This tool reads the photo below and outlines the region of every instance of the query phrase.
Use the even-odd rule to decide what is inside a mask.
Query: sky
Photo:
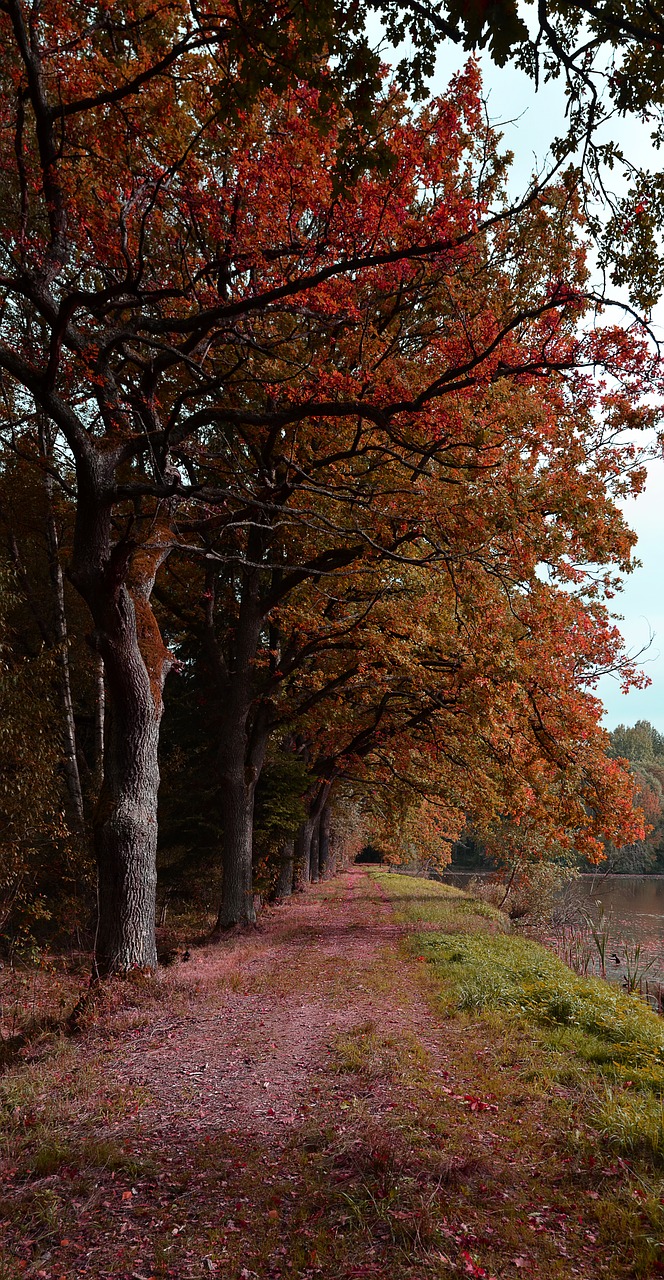
[[[610,730],[620,723],[632,724],[639,719],[647,719],[664,733],[664,599],[662,595],[664,542],[664,461],[658,460],[650,464],[646,489],[638,498],[625,501],[624,508],[629,525],[639,535],[635,556],[643,563],[626,577],[622,593],[614,599],[615,613],[623,616],[618,624],[630,654],[643,653],[639,663],[651,681],[649,688],[622,693],[616,677],[603,677],[597,690],[605,706],[604,724]],[[551,139],[564,129],[564,95],[559,83],[546,84],[535,94],[533,82],[515,68],[497,68],[487,56],[480,58],[490,119],[503,132],[503,146],[515,153],[510,183],[515,195],[525,190],[534,168],[542,169]],[[632,120],[612,122],[612,134],[636,163],[647,164],[651,151],[648,127]],[[463,66],[467,55],[448,43],[442,48],[431,89],[441,93],[455,70]],[[654,329],[664,339],[664,301],[653,314]]]

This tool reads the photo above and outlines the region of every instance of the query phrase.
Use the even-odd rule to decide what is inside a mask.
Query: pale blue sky
[[[629,524],[638,533],[637,555],[643,565],[626,578],[623,592],[614,601],[616,613],[624,615],[619,624],[630,654],[650,645],[640,662],[652,681],[648,689],[621,694],[619,680],[604,676],[598,688],[606,709],[605,722],[609,729],[621,722],[631,724],[641,718],[649,720],[664,733],[664,607],[661,560],[664,543],[664,461],[651,464],[645,493],[624,505]],[[531,80],[512,68],[497,69],[486,56],[481,61],[490,117],[494,124],[502,124],[505,146],[515,153],[511,180],[515,193],[525,189],[534,168],[542,169],[550,141],[564,126],[564,96],[558,83],[544,85],[536,95]],[[636,163],[647,164],[650,151],[648,128],[632,121],[613,121],[610,131]],[[440,92],[456,69],[464,64],[466,56],[451,45],[443,47],[432,89]],[[660,304],[654,318],[659,334],[664,338],[664,304]]]

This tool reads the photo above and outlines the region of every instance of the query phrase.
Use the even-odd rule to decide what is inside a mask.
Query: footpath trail
[[[636,1275],[618,1224],[603,1234],[594,1219],[597,1173],[568,1151],[569,1126],[584,1123],[572,1093],[561,1088],[553,1095],[524,1085],[533,1048],[507,1028],[435,1015],[425,967],[406,955],[391,905],[364,869],[356,868],[267,913],[257,933],[192,950],[191,960],[167,972],[156,998],[139,992],[133,1008],[122,1007],[83,1035],[14,1070],[3,1097],[21,1137],[2,1152],[5,1189],[0,1199],[1,1280],[30,1276],[47,1280],[223,1277],[227,1280],[302,1278],[416,1280],[457,1276],[612,1277]],[[607,1166],[601,1177],[620,1180],[619,1166]],[[573,1180],[576,1211],[569,1213],[569,1180]]]
[[[313,1076],[326,1065],[335,1035],[369,1021],[379,1022],[383,1031],[426,1016],[422,998],[414,989],[409,992],[410,1013],[395,1005],[389,992],[378,991],[371,977],[386,947],[392,947],[404,932],[394,921],[391,908],[360,867],[352,869],[333,882],[311,887],[308,893],[266,914],[254,939],[245,935],[226,944],[194,951],[185,974],[180,969],[180,984],[185,978],[196,997],[193,1010],[175,1018],[167,1017],[123,1044],[114,1060],[114,1070],[146,1090],[149,1100],[141,1109],[141,1125],[154,1139],[163,1136],[173,1144],[190,1140],[192,1132],[246,1134],[268,1141],[301,1122],[311,1105],[310,1091]]]

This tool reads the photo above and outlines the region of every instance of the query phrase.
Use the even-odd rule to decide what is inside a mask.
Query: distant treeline
[[[620,848],[611,845],[607,846],[604,868],[619,873],[664,874],[664,736],[648,720],[638,720],[633,726],[619,725],[609,733],[613,758],[628,760],[637,788],[636,801],[643,811],[649,829],[646,838]],[[490,851],[480,837],[468,832],[452,849],[451,869],[468,870],[491,870],[496,868],[495,849]],[[582,856],[578,862],[582,870],[590,866]]]

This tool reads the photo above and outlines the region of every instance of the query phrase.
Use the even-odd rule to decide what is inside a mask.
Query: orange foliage
[[[2,229],[5,313],[16,318],[30,297],[33,323],[14,321],[0,367],[53,414],[78,460],[87,444],[118,459],[111,502],[133,501],[143,523],[129,573],[145,660],[153,678],[168,657],[149,609],[148,589],[177,529],[186,531],[190,553],[222,566],[215,604],[229,653],[236,647],[248,601],[261,613],[251,658],[252,697],[280,728],[295,723],[312,744],[319,771],[396,798],[407,827],[434,842],[455,837],[464,819],[532,826],[549,840],[599,857],[604,838],[623,844],[642,830],[625,769],[608,758],[593,686],[600,671],[622,664],[625,681],[637,681],[606,607],[621,571],[629,568],[634,540],[616,503],[643,483],[634,434],[657,421],[661,372],[638,333],[596,322],[585,301],[587,282],[582,220],[572,181],[559,183],[514,212],[506,205],[498,140],[485,127],[477,65],[472,60],[445,95],[416,114],[389,85],[375,105],[380,134],[396,160],[387,175],[366,163],[366,145],[348,150],[348,113],[303,83],[278,96],[269,90],[233,117],[220,110],[215,50],[188,40],[169,61],[190,11],[176,0],[165,7],[138,0],[121,42],[87,20],[85,7],[47,1],[34,16],[33,42],[41,49],[39,85],[6,13],[0,14],[0,166],[9,212]],[[173,502],[157,526],[150,500]],[[39,127],[25,119],[26,94]]]

